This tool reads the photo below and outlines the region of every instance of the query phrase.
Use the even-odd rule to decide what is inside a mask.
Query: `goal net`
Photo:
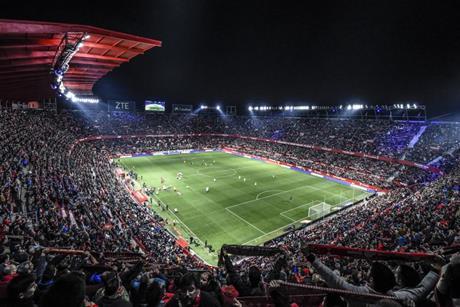
[[[319,204],[309,207],[308,212],[308,217],[312,220],[318,219],[331,212],[331,208],[332,206],[324,202],[319,203]]]

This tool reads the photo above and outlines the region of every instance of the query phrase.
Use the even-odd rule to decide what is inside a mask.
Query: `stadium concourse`
[[[8,306],[147,306],[266,306],[320,306],[459,306],[460,288],[459,225],[459,154],[460,124],[351,120],[336,120],[278,117],[225,117],[156,114],[53,112],[22,110],[2,110],[0,114],[0,199],[1,209],[0,304]],[[137,203],[126,190],[125,184],[116,177],[112,156],[170,150],[227,148],[292,164],[380,188],[387,191],[261,246],[223,246],[219,267],[208,266],[186,248],[181,247],[165,227],[166,221],[145,206]],[[409,145],[422,126],[427,126],[417,143]]]

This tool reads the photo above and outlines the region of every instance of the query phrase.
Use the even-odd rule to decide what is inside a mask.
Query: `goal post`
[[[308,216],[310,220],[313,220],[318,219],[331,212],[331,210],[332,206],[324,202],[319,203],[319,204],[309,207],[308,212]]]

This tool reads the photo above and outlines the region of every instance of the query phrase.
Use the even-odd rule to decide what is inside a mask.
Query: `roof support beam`
[[[37,58],[41,58],[54,57],[55,53],[55,51],[37,51],[21,52],[17,51],[19,52],[14,52],[13,54],[9,54],[6,56],[0,56],[0,61],[17,60],[24,59]]]
[[[49,73],[50,71],[50,69],[42,66],[41,65],[39,66],[33,66],[21,68],[11,69],[1,69],[0,72],[0,76],[3,75],[9,75],[25,73],[30,72],[36,72]]]
[[[108,50],[125,53],[126,52],[133,52],[139,54],[144,54],[145,50],[134,48],[129,48],[117,46],[107,45],[109,44],[96,43],[88,41],[85,41],[84,46],[85,47],[93,48],[98,49]]]
[[[18,74],[6,75],[5,74],[1,75],[0,76],[0,80],[6,80],[21,79],[30,76],[38,76],[41,78],[45,77],[46,75],[46,73],[37,71],[38,72],[27,72]]]
[[[75,54],[74,58],[84,58],[95,59],[113,61],[123,62],[127,62],[130,60],[125,58],[120,58],[108,56],[99,55],[83,53],[81,52],[77,52],[79,53]]]
[[[51,67],[51,63],[50,59],[38,59],[38,60],[31,58],[33,59],[25,60],[20,62],[14,63],[7,65],[0,65],[0,71],[4,69],[6,69],[14,67],[21,67],[35,65],[41,65],[49,67]]]

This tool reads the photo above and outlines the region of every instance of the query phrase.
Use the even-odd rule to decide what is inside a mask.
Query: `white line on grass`
[[[199,241],[204,245],[204,243],[188,226],[180,219],[169,209],[168,210],[190,233]],[[199,253],[194,252],[202,261],[209,265],[209,263],[202,257],[198,254]],[[133,201],[137,202],[136,201],[129,191],[128,193],[133,200]],[[157,200],[162,202],[160,198],[156,195],[153,196],[157,199]],[[155,210],[151,208],[149,208],[150,210],[155,212]],[[173,234],[171,235],[177,239],[177,237]],[[135,184],[136,183],[138,182],[134,180]]]
[[[257,240],[264,237],[276,232],[280,230],[290,226],[299,222],[303,220],[305,220],[305,218],[301,218],[301,219],[285,225],[276,229],[265,234],[250,240],[242,244],[243,245],[249,244],[249,243]],[[282,213],[296,209],[300,207],[302,206],[300,206],[286,211],[281,212],[280,215],[282,215]],[[309,203],[319,202],[321,201],[316,200]],[[288,217],[286,217],[292,220],[294,220]],[[361,193],[364,194],[366,193]],[[304,206],[306,205],[301,205]]]
[[[227,208],[225,208],[228,212],[232,214],[236,217],[238,218],[250,226],[257,230],[265,235],[266,233],[260,229],[243,218],[229,209]]]
[[[301,218],[301,219],[295,221],[291,223],[285,225],[267,233],[265,233],[265,234],[250,240],[242,244],[243,245],[245,245],[249,243],[264,237],[276,232],[280,230],[290,226],[299,222],[303,220],[305,220],[305,218]]]
[[[306,206],[310,206],[312,204],[321,201],[315,200],[310,202],[309,202],[305,204],[297,206],[297,207],[281,212],[280,215],[288,219],[289,219],[295,223],[299,220],[295,220],[285,215],[286,212],[289,212]],[[306,218],[302,218],[300,220],[304,219]],[[307,216],[308,218],[308,215]]]
[[[337,197],[340,197],[341,196],[341,192],[337,194],[337,193],[330,192],[321,188],[320,188],[313,186],[308,186],[306,187],[314,190],[320,191],[327,194]]]
[[[273,190],[267,190],[262,192],[258,194],[257,193],[256,200],[260,199],[259,198],[259,196],[265,194],[263,193],[278,191],[284,191],[286,190],[275,189]]]
[[[232,211],[226,208],[225,208],[227,211],[235,216],[250,226],[262,233],[265,234],[265,232],[260,229],[243,218]],[[217,203],[206,195],[204,194],[201,195],[206,198],[213,203],[217,205]],[[194,208],[195,210],[199,211],[201,211],[195,208]],[[180,222],[185,225],[182,221]],[[186,225],[187,229],[190,229],[187,227]],[[191,233],[191,230],[190,231]],[[193,232],[192,233],[193,235]]]
[[[294,191],[295,190],[301,189],[304,188],[312,188],[308,186],[299,186],[301,187],[292,188],[294,189],[285,190],[281,192],[258,198],[247,201],[233,205],[225,208],[228,209],[236,207],[249,203],[259,200],[260,200],[272,197],[278,195]]]
[[[280,217],[281,216],[294,222],[295,222],[295,220],[287,216],[286,216],[282,213],[280,213]]]
[[[321,201],[315,200],[308,203],[304,204],[298,206],[282,212],[279,214],[281,214],[292,211],[297,209],[311,204],[315,202],[319,202]]]
[[[185,227],[194,237],[198,239],[204,247],[204,243],[187,225],[170,209],[167,210]],[[161,200],[157,195],[154,195],[155,199],[156,198],[164,204],[167,204]]]

